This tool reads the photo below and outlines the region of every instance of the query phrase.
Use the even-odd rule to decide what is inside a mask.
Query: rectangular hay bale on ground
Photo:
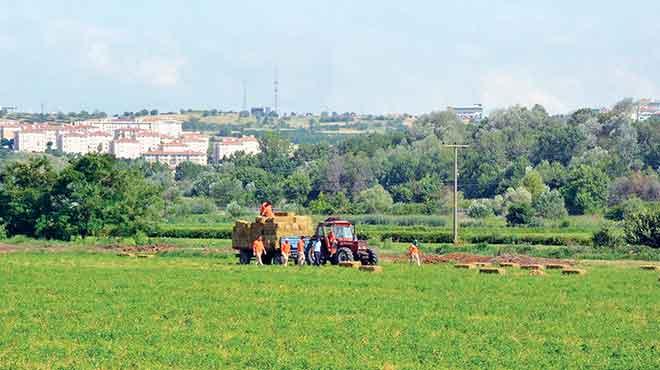
[[[537,264],[527,264],[525,265],[521,265],[520,267],[521,269],[530,270],[543,270],[544,268],[544,266]]]
[[[653,265],[643,265],[639,267],[643,270],[650,270],[652,271],[656,270],[660,270],[660,267]]]
[[[565,275],[582,275],[586,274],[586,270],[580,269],[568,268],[566,268],[562,270],[562,274]]]
[[[548,269],[564,269],[569,267],[569,266],[564,264],[548,263],[549,264],[545,264],[545,268]]]
[[[346,262],[341,262],[338,264],[340,267],[344,267],[349,268],[358,269],[361,267],[361,263],[357,261],[350,261]]]
[[[473,264],[475,265],[475,266],[480,268],[483,267],[492,267],[493,265],[492,263],[488,262],[478,262]]]
[[[454,266],[455,268],[464,269],[473,269],[477,267],[473,264],[455,264]]]
[[[361,266],[360,265],[359,270],[362,271],[377,273],[382,273],[383,271],[382,267],[381,266],[371,265],[366,265],[365,266]]]
[[[519,268],[520,266],[520,264],[511,262],[502,262],[498,264],[500,265],[498,266],[503,267]]]
[[[481,268],[480,267],[479,272],[482,274],[497,274],[502,275],[506,274],[506,270],[501,268],[485,267]]]

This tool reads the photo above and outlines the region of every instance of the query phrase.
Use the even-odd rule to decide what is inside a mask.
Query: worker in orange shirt
[[[421,262],[420,253],[417,240],[416,240],[409,246],[408,250],[409,262],[411,264],[416,264],[421,267]]]
[[[256,259],[256,264],[259,265],[263,265],[262,258],[263,254],[265,253],[265,249],[262,236],[258,236],[256,240],[253,243],[253,253]]]
[[[330,230],[327,237],[328,241],[328,245],[331,256],[332,255],[336,252],[337,246],[337,240],[332,230]]]
[[[289,255],[291,251],[291,246],[288,240],[286,239],[282,241],[281,248],[281,253],[283,261],[283,265],[288,267],[288,263]]]
[[[298,242],[297,243],[297,255],[298,265],[302,267],[305,263],[305,245],[304,236],[300,236],[300,238]]]
[[[269,218],[273,218],[274,216],[273,208],[272,207],[272,203],[269,201],[265,201],[260,207],[260,215],[263,217]]]

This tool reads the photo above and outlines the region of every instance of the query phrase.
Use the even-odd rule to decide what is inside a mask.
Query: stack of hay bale
[[[262,236],[267,250],[280,249],[279,240],[284,237],[301,236],[309,236],[313,233],[312,221],[310,217],[306,216],[297,216],[293,213],[277,212],[273,218],[257,217],[252,224],[246,221],[237,221],[234,226],[232,236],[233,249],[242,249],[251,248],[253,242],[258,236]]]

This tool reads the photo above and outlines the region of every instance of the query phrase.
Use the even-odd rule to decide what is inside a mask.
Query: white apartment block
[[[15,133],[16,132],[21,130],[21,125],[15,123],[11,121],[4,121],[0,122],[0,139],[3,139],[10,140],[14,139]]]
[[[125,159],[135,159],[140,158],[143,153],[142,148],[142,144],[138,140],[129,138],[120,138],[112,141],[110,145],[110,154],[114,155],[116,158]]]
[[[56,138],[50,136],[48,132],[44,129],[38,128],[25,128],[20,131],[16,131],[14,134],[14,148],[16,151],[27,152],[44,152],[48,147],[49,141],[55,149]]]
[[[180,164],[187,161],[201,165],[207,165],[207,152],[196,152],[188,150],[181,151],[165,150],[157,150],[145,153],[143,156],[145,160],[152,163],[156,162],[165,164],[172,169],[174,169]]]
[[[218,162],[235,154],[243,151],[246,154],[252,155],[260,153],[260,146],[258,141],[253,135],[240,138],[228,137],[223,137],[213,143],[213,161]]]

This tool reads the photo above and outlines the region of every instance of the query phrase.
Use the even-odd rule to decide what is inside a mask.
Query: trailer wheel
[[[252,252],[249,250],[240,249],[239,259],[239,263],[243,265],[247,265],[250,264],[252,257]]]

